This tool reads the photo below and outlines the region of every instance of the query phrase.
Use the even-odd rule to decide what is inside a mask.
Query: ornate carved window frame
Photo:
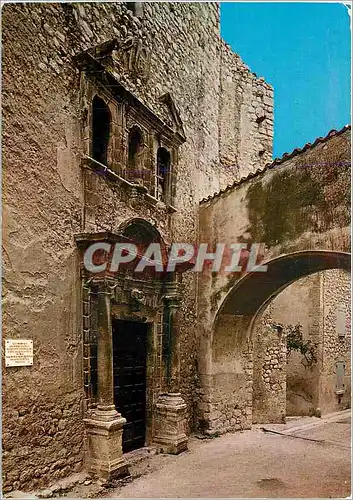
[[[133,126],[138,126],[143,131],[145,148],[143,166],[145,171],[143,176],[147,178],[146,183],[142,185],[146,187],[148,196],[158,202],[156,187],[157,163],[157,153],[158,147],[164,147],[171,153],[171,169],[167,196],[165,202],[167,206],[173,208],[177,173],[178,149],[186,140],[180,119],[177,114],[175,106],[169,94],[163,95],[160,100],[162,105],[166,106],[170,112],[171,119],[167,124],[132,93],[121,83],[112,66],[109,54],[113,52],[117,41],[113,40],[102,45],[109,47],[108,55],[98,59],[96,55],[97,49],[88,50],[75,57],[76,63],[81,71],[81,100],[83,112],[82,123],[84,150],[84,155],[89,161],[89,166],[97,170],[104,168],[126,181],[140,186],[142,182],[135,182],[126,175],[127,163],[128,130]],[[91,103],[95,94],[107,104],[112,116],[112,126],[110,142],[108,148],[108,165],[100,165],[92,159],[90,146],[92,125]],[[109,176],[113,179],[114,175]]]

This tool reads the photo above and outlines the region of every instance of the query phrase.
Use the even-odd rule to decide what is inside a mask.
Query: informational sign
[[[26,366],[33,366],[33,340],[25,339],[5,339],[5,367]]]

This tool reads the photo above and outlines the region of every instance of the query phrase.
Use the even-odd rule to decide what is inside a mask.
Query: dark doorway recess
[[[113,320],[113,364],[114,386],[114,402],[117,409],[127,421],[124,426],[122,444],[124,453],[145,446],[146,422],[146,370],[147,340],[148,324],[130,321]]]

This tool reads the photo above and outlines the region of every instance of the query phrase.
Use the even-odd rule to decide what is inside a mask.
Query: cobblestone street
[[[266,425],[265,428],[276,432],[289,434],[283,435],[263,431],[259,425],[250,430],[226,435],[207,441],[201,441],[195,438],[190,441],[190,451],[175,457],[159,455],[153,457],[149,466],[152,472],[136,479],[122,489],[110,491],[109,497],[127,498],[140,497],[150,498],[177,497],[183,498],[202,497],[321,497],[328,498],[347,497],[350,493],[350,423],[349,412],[342,412],[329,418],[321,419],[304,417],[298,421],[292,421],[285,425]],[[158,461],[158,469],[153,466]]]

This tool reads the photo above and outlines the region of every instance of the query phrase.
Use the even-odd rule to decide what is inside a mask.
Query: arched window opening
[[[147,247],[150,243],[159,242],[160,236],[157,230],[146,221],[133,220],[124,230],[122,234],[131,240],[135,245],[139,246],[143,246]]]
[[[136,177],[139,172],[140,163],[139,158],[143,150],[143,138],[141,130],[136,126],[131,129],[129,133],[128,144],[128,159],[129,173],[129,177]]]
[[[107,165],[107,157],[110,134],[111,118],[109,109],[103,100],[97,96],[95,96],[92,105],[92,155],[95,160],[103,164]]]
[[[168,150],[160,146],[157,153],[157,172],[156,176],[157,180],[157,198],[166,201],[167,192],[171,161],[171,156]]]

